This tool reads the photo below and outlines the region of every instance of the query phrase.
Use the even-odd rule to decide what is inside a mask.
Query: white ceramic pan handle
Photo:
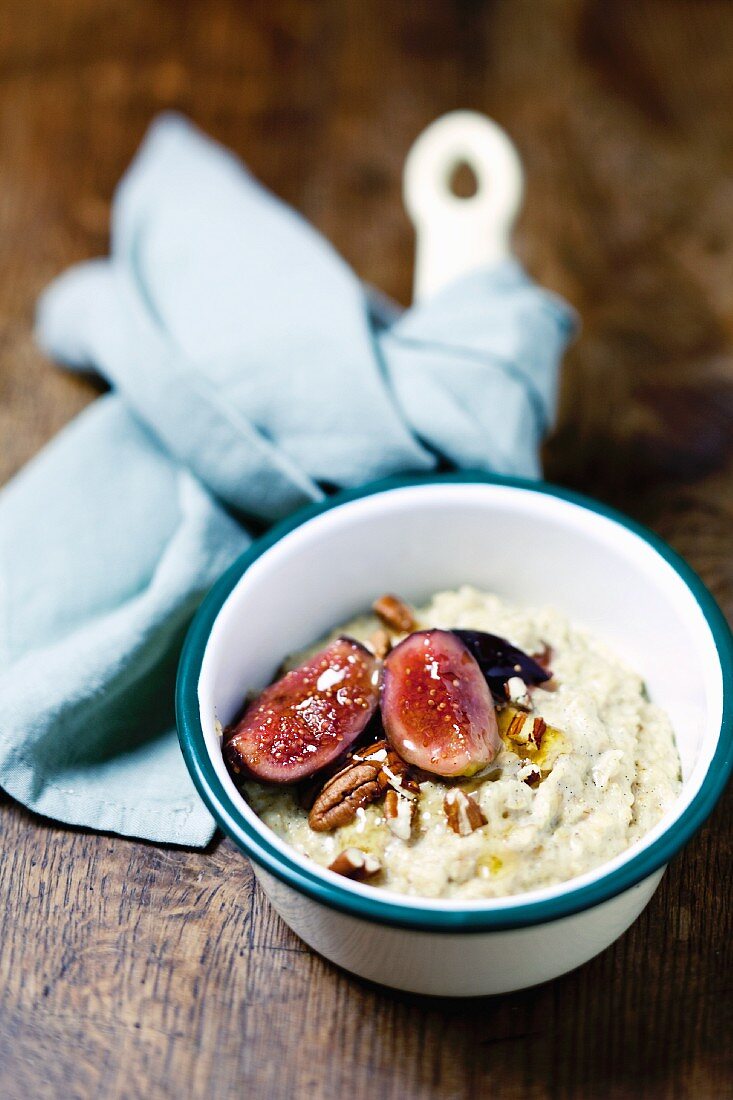
[[[510,234],[520,206],[523,187],[522,167],[515,147],[502,129],[483,115],[468,111],[456,111],[442,117],[430,125],[416,140],[406,157],[403,180],[404,203],[416,230],[414,300],[419,301],[430,296],[452,280],[482,265],[498,262],[511,254]],[[460,198],[451,191],[451,177],[460,164],[467,164],[475,175],[477,190],[471,197]]]

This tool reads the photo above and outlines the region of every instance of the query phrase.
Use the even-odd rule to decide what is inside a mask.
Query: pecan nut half
[[[415,630],[416,624],[412,610],[401,600],[392,594],[385,594],[375,601],[372,606],[373,611],[389,630],[399,633],[408,633]]]
[[[477,829],[488,823],[478,803],[472,796],[457,788],[452,788],[446,795],[444,801],[444,810],[449,827],[460,836],[467,836]]]
[[[357,810],[382,797],[383,788],[379,780],[381,764],[355,759],[328,781],[316,799],[309,813],[308,822],[313,831],[327,832],[347,824],[356,816]]]
[[[351,847],[341,852],[329,866],[329,870],[355,881],[365,881],[373,877],[381,871],[381,865],[377,859],[357,848]]]

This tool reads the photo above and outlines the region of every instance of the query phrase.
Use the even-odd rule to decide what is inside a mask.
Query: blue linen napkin
[[[439,464],[534,476],[539,472],[537,447],[553,413],[559,360],[574,324],[563,302],[535,286],[514,261],[475,272],[395,319],[381,309],[341,258],[302,218],[263,189],[236,159],[175,115],[156,121],[113,200],[111,258],[80,265],[56,280],[38,305],[38,337],[44,350],[73,369],[97,371],[113,388],[75,420],[0,493],[0,785],[24,804],[56,820],[163,842],[203,846],[215,829],[183,766],[174,731],[173,689],[178,652],[187,624],[207,588],[251,539],[246,526],[269,524],[334,487],[353,486],[387,474],[434,469]]]

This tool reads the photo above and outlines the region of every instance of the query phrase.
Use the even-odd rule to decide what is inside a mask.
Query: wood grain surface
[[[324,231],[363,277],[405,302],[410,296],[412,237],[399,197],[402,159],[415,135],[435,116],[460,105],[484,110],[510,130],[525,160],[529,188],[516,246],[533,274],[576,304],[585,326],[567,361],[561,416],[546,456],[551,477],[621,505],[670,539],[702,574],[730,616],[733,611],[733,8],[727,0],[455,0],[449,2],[246,0],[3,0],[0,27],[0,481],[6,480],[96,393],[51,366],[33,345],[34,300],[53,276],[74,261],[106,251],[110,194],[154,113],[177,107],[245,157],[256,174]],[[673,866],[643,917],[617,944],[576,973],[529,992],[471,1003],[429,1001],[366,986],[312,955],[269,910],[246,863],[227,840],[197,854],[53,826],[0,795],[0,1097],[4,1100],[63,1098],[313,1097],[588,1098],[715,1098],[733,1096],[731,793]]]

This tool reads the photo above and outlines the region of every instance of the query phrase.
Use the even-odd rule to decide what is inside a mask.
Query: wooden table
[[[561,419],[546,456],[551,477],[620,504],[663,534],[693,562],[730,614],[733,608],[733,5],[724,0],[511,0],[414,3],[208,0],[4,0],[0,35],[0,480],[5,480],[95,395],[90,386],[54,370],[33,345],[33,304],[44,285],[71,262],[106,251],[110,195],[154,112],[176,106],[247,158],[254,172],[323,230],[363,276],[405,302],[409,298],[412,239],[400,199],[401,160],[416,134],[430,119],[458,105],[483,109],[510,130],[524,155],[529,187],[517,248],[533,274],[578,306],[585,330],[567,360]],[[271,913],[242,858],[227,840],[197,854],[57,827],[0,798],[0,1096],[5,1100],[80,1097],[290,1097],[715,1098],[733,1095],[731,1048],[732,832],[730,795],[671,868],[653,902],[627,936],[581,970],[539,989],[478,1003],[428,1001],[369,987],[314,957]]]

